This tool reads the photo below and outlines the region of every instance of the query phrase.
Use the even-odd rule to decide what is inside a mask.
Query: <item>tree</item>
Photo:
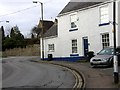
[[[11,27],[10,38],[8,35],[3,42],[3,51],[6,49],[12,49],[18,47],[22,47],[20,48],[26,47],[26,43],[25,42],[24,37],[20,31],[17,25],[15,26],[12,28]]]
[[[3,51],[6,49],[11,49],[15,48],[16,44],[16,41],[12,38],[6,38],[3,42]]]
[[[14,40],[15,40],[15,47],[24,47],[25,45],[24,37],[20,31],[17,25],[11,29],[10,37]]]
[[[2,40],[6,39],[5,38],[5,35],[4,28],[2,25],[1,28]]]
[[[32,29],[31,34],[35,36],[34,37],[36,36],[38,39],[41,32],[41,28],[38,28],[38,26],[34,26]]]
[[[23,37],[17,25],[15,26],[11,29],[10,36],[12,38],[16,38],[16,36],[22,36]]]
[[[2,51],[3,46],[3,42],[5,39],[5,35],[4,28],[5,27],[1,26],[0,31],[0,51]]]
[[[35,37],[32,32],[31,34],[31,39],[34,39]]]
[[[13,38],[17,40],[23,40],[24,38],[24,37],[20,31],[17,25],[16,26],[12,28],[10,33],[10,37]]]
[[[14,28],[12,28],[10,33],[10,37],[13,38],[15,37],[15,33]]]

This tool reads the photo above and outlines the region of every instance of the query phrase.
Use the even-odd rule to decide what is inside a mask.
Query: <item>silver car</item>
[[[113,47],[107,47],[109,48],[102,49],[97,55],[90,59],[90,63],[92,67],[99,66],[112,66],[113,65],[113,61],[114,49]],[[117,50],[118,61],[119,63],[120,56],[119,52],[120,54],[120,47],[117,47],[116,52]]]

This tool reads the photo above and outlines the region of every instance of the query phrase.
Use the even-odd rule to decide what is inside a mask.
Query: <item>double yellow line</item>
[[[59,64],[53,62],[45,61],[40,61],[40,63],[51,64],[58,66],[59,66],[68,70],[74,75],[75,79],[75,83],[72,89],[73,90],[83,90],[84,86],[84,80],[82,76],[77,70],[72,68],[65,65]]]

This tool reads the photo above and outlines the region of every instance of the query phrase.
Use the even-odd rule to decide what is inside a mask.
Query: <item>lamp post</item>
[[[113,58],[114,64],[114,82],[115,84],[119,83],[119,79],[118,68],[118,60],[116,52],[116,1],[114,0],[113,3],[113,31],[114,35],[113,33],[114,37],[114,40],[113,38],[114,42],[114,60]]]
[[[43,21],[43,3],[39,1],[33,1],[33,3],[40,3],[41,5],[41,20],[42,18],[41,25],[42,30],[41,37],[41,42],[42,48],[41,46],[42,51],[41,55],[43,60],[44,60],[44,41],[43,37],[44,39],[44,34]]]

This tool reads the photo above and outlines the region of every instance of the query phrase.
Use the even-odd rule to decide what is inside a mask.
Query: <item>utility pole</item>
[[[114,60],[113,58],[114,66],[114,82],[115,84],[119,83],[119,79],[118,68],[118,60],[116,52],[116,1],[114,0],[113,3],[113,28],[114,32],[113,30],[114,35],[113,33],[114,37],[114,40],[113,38],[114,42]]]
[[[41,5],[41,19],[42,17],[41,26],[42,30],[41,37],[41,44],[42,48],[41,46],[42,51],[41,56],[42,56],[42,60],[44,60],[44,31],[43,18],[43,3],[39,1],[33,1],[33,3],[40,3]]]
[[[43,3],[41,3],[41,10],[42,22],[42,36],[41,34],[42,38],[42,58],[44,61],[44,28],[43,24],[44,26],[43,21]]]

